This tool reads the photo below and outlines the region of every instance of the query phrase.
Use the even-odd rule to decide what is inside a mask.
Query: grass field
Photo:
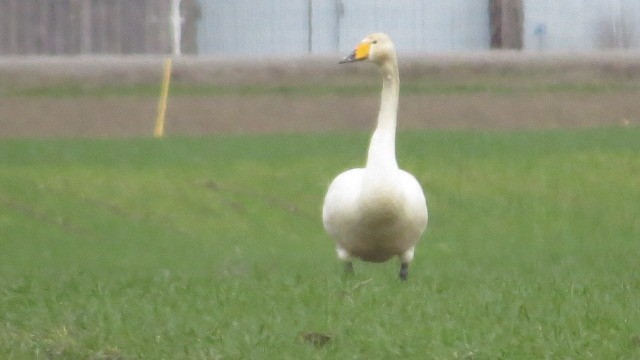
[[[70,140],[1,140],[0,145],[0,358],[11,359],[477,359],[640,359],[640,129],[608,127],[585,130],[546,130],[510,132],[450,131],[406,132],[399,134],[398,162],[418,177],[429,196],[430,222],[405,284],[397,280],[397,262],[380,265],[356,263],[354,278],[345,278],[320,221],[321,201],[330,179],[340,171],[363,163],[368,133],[295,135],[227,136],[197,138]],[[303,340],[315,333],[331,338],[323,347]]]

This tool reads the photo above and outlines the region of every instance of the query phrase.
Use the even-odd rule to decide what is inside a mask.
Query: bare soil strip
[[[618,125],[640,125],[640,55],[631,53],[564,55],[543,55],[516,53],[481,53],[467,55],[415,56],[406,58],[401,64],[402,83],[414,85],[437,84],[433,91],[406,91],[401,94],[399,125],[401,129],[486,129],[490,130]],[[168,135],[195,135],[237,133],[324,132],[371,129],[377,112],[378,103],[376,70],[367,66],[338,66],[334,58],[269,59],[253,62],[248,59],[213,59],[183,58],[176,62],[173,83],[180,86],[219,86],[232,88],[236,86],[303,86],[307,90],[315,87],[370,86],[373,90],[362,93],[303,92],[290,94],[275,92],[204,94],[178,94],[169,98],[166,128]],[[94,89],[106,86],[154,86],[160,82],[162,58],[29,58],[25,59],[0,59],[0,137],[114,137],[151,136],[153,132],[157,98],[148,94],[119,96],[84,95],[66,96],[29,95],[30,90],[74,86],[84,89]],[[488,85],[487,90],[464,91],[470,85]],[[507,90],[493,91],[491,85]],[[463,92],[454,90],[461,85]]]

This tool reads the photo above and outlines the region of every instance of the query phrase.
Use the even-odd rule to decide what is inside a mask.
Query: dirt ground
[[[583,127],[606,125],[640,125],[640,55],[632,53],[550,55],[514,53],[480,53],[464,55],[411,56],[400,63],[401,83],[436,87],[400,93],[399,129],[487,129],[492,130],[538,128]],[[208,134],[339,131],[371,129],[378,109],[377,74],[371,65],[337,65],[336,59],[329,57],[257,60],[227,58],[184,58],[176,61],[172,83],[179,85],[232,87],[239,86],[301,86],[307,90],[294,94],[267,91],[245,94],[235,92],[178,94],[169,98],[166,122],[167,135],[204,135]],[[31,91],[72,85],[90,89],[111,86],[157,85],[160,81],[163,58],[29,58],[25,59],[0,59],[0,137],[117,137],[150,136],[153,132],[158,100],[153,94],[131,95],[108,95],[92,93],[56,96]],[[313,87],[352,86],[373,86],[373,91],[312,92]]]

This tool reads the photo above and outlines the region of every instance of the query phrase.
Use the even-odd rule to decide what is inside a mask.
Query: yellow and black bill
[[[349,63],[359,61],[367,60],[369,57],[370,43],[364,42],[359,44],[351,54],[338,63]]]

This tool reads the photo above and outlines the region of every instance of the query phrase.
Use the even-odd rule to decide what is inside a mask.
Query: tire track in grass
[[[24,216],[42,223],[55,226],[68,233],[72,233],[78,235],[85,235],[89,228],[81,226],[78,224],[68,220],[68,218],[57,216],[51,213],[37,209],[37,207],[28,203],[9,196],[6,194],[0,193],[0,203],[6,208],[16,212]]]
[[[235,187],[227,183],[223,184],[209,179],[196,182],[196,185],[203,187],[211,192],[219,195],[225,193],[229,193],[238,196],[250,196],[258,200],[265,205],[272,208],[275,207],[299,218],[310,220],[314,220],[316,216],[307,211],[303,210],[299,205],[279,197],[257,190],[252,190],[245,187],[241,189],[239,187]],[[244,205],[237,201],[233,200],[229,197],[220,196],[221,200],[227,205],[239,211],[244,210]]]
[[[150,216],[142,213],[129,210],[117,203],[84,194],[76,194],[47,187],[48,193],[68,203],[72,202],[81,205],[80,208],[85,209],[99,209],[119,219],[126,219],[128,223],[136,223],[145,222],[152,228],[160,229],[164,232],[172,234],[172,236],[179,236],[193,239],[196,237],[185,230],[168,226],[166,221],[154,219]],[[51,211],[39,209],[37,205],[4,193],[0,192],[0,204],[4,205],[7,209],[14,211],[26,217],[45,224],[52,225],[71,235],[95,238],[93,239],[101,238],[105,235],[92,226],[83,225],[78,221],[74,221],[74,217],[67,215],[61,215]],[[37,188],[43,189],[45,185],[41,185]]]

